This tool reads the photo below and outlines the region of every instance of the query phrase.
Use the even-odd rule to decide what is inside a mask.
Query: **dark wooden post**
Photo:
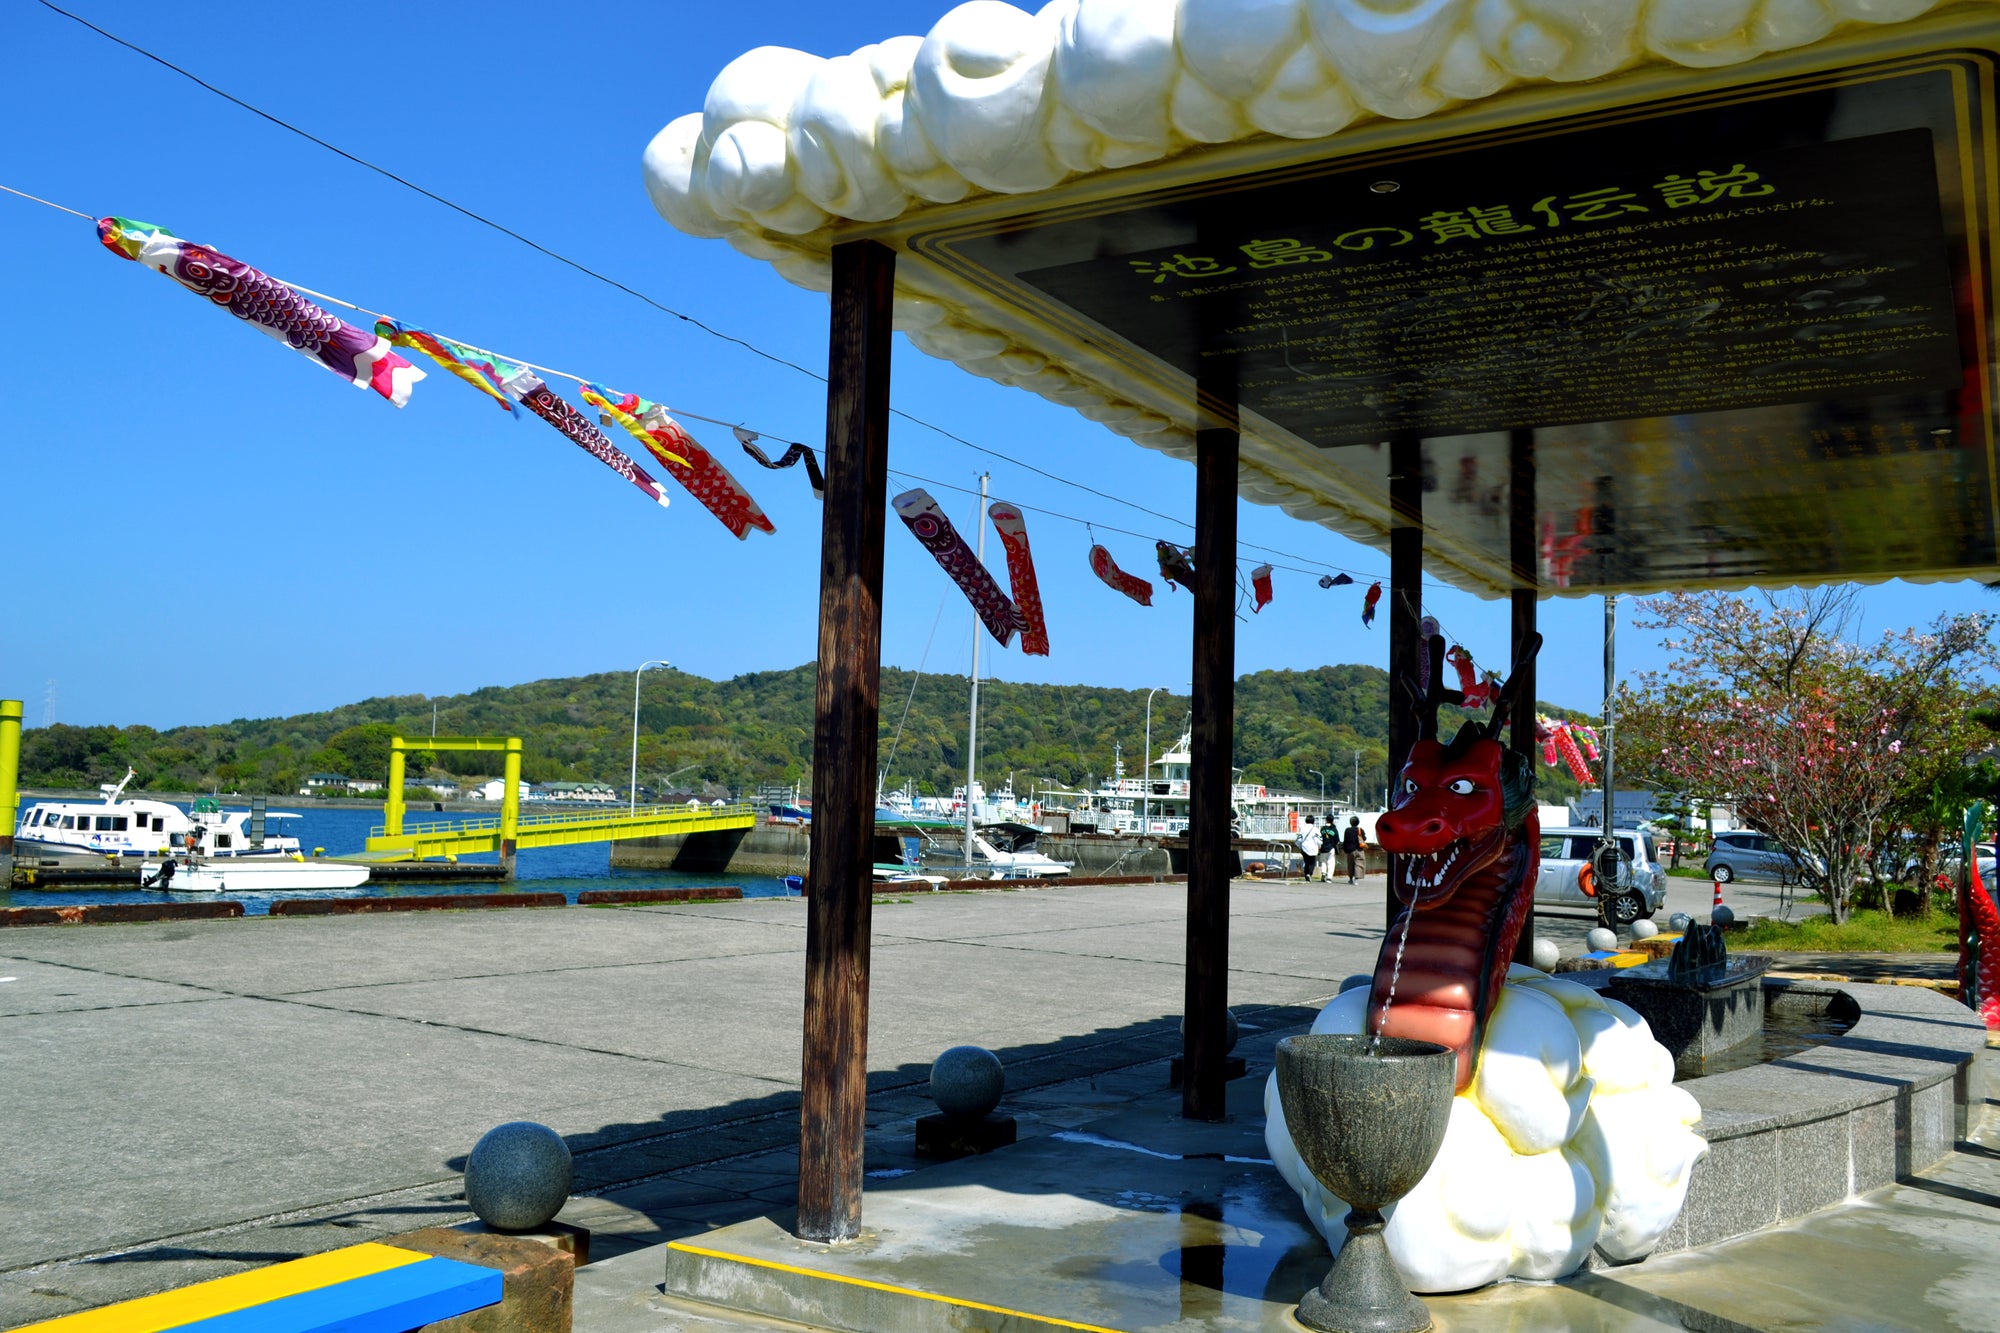
[[[1512,620],[1509,661],[1519,661],[1523,646],[1537,630],[1538,600],[1538,573],[1536,527],[1536,466],[1533,430],[1514,430],[1510,436],[1510,563],[1515,587],[1511,593]],[[1538,747],[1535,737],[1536,715],[1536,665],[1532,659],[1523,666],[1509,668],[1520,677],[1520,700],[1510,721],[1510,746],[1534,763]],[[1534,923],[1532,908],[1526,918],[1517,945],[1515,960],[1525,965],[1533,965]]]
[[[1390,539],[1391,573],[1387,630],[1390,637],[1388,782],[1390,807],[1395,805],[1395,787],[1416,739],[1416,684],[1419,624],[1422,616],[1423,520],[1423,478],[1421,440],[1414,433],[1400,432],[1390,440],[1389,494],[1392,513]],[[1392,924],[1399,910],[1391,873],[1385,885],[1385,922]],[[1442,662],[1432,666],[1442,671]]]
[[[1229,906],[1230,884],[1235,868],[1232,828],[1234,654],[1239,441],[1232,384],[1227,391],[1228,426],[1197,431],[1194,601],[1187,930],[1184,1013],[1183,1116],[1195,1121],[1224,1120]]]
[[[815,706],[813,812],[810,846],[797,1228],[803,1240],[833,1242],[855,1239],[860,1233],[865,1117],[874,802],[877,761],[882,587],[894,251],[864,240],[834,247],[822,544],[822,581]]]

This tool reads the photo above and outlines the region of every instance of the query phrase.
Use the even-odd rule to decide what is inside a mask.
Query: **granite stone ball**
[[[987,1115],[998,1105],[1005,1088],[1005,1073],[1000,1059],[988,1049],[974,1045],[962,1045],[946,1049],[934,1062],[931,1073],[931,1095],[942,1112],[950,1117],[977,1118]]]
[[[1691,916],[1684,912],[1677,912],[1670,915],[1668,925],[1671,930],[1677,933],[1683,933],[1690,928],[1693,923]]]
[[[1347,977],[1340,983],[1339,992],[1344,993],[1358,987],[1373,985],[1373,977],[1369,974],[1354,974]]]
[[[1635,939],[1644,939],[1656,936],[1660,933],[1659,927],[1651,918],[1638,918],[1631,923],[1630,928],[1631,936]]]
[[[1532,952],[1533,967],[1545,972],[1553,972],[1560,959],[1560,950],[1555,941],[1545,938],[1539,938],[1534,941]]]
[[[1240,1022],[1232,1010],[1224,1009],[1225,1033],[1225,1053],[1232,1051],[1240,1039]],[[1180,1033],[1184,1041],[1187,1035],[1187,1026],[1185,1016],[1180,1022]]]
[[[573,1164],[570,1151],[561,1136],[548,1127],[534,1122],[518,1121],[498,1125],[480,1138],[469,1158],[463,1175],[466,1201],[481,1220],[501,1231],[524,1231],[538,1228],[552,1219],[568,1200],[573,1181]]]
[[[1595,952],[1610,952],[1617,950],[1619,942],[1616,932],[1606,927],[1597,927],[1587,933],[1586,942],[1589,949]]]
[[[1711,923],[1718,927],[1725,927],[1731,925],[1735,919],[1734,911],[1726,905],[1718,905],[1713,908],[1711,914]]]

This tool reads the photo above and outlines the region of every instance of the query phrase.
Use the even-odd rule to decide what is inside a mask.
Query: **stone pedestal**
[[[422,1326],[418,1333],[570,1333],[572,1300],[576,1258],[554,1241],[556,1230],[549,1229],[549,1236],[502,1233],[481,1228],[428,1228],[384,1239],[385,1244],[499,1270],[504,1274],[504,1295],[500,1304]],[[587,1254],[587,1233],[583,1233],[583,1249]]]
[[[917,1156],[937,1160],[948,1160],[989,1152],[1016,1142],[1016,1120],[1010,1116],[956,1117],[938,1113],[918,1118],[915,1128],[915,1151]]]

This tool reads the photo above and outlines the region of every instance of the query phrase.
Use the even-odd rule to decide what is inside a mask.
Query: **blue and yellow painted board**
[[[503,1275],[498,1271],[391,1246],[367,1243],[29,1326],[16,1333],[313,1333],[404,1333],[417,1326],[494,1304],[503,1297]]]

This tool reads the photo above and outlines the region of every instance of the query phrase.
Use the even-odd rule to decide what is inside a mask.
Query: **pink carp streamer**
[[[739,540],[745,539],[751,529],[774,534],[775,526],[736,478],[657,403],[586,382],[580,390],[585,401],[598,408],[607,424],[615,423],[644,444],[669,472]]]
[[[1153,585],[1148,581],[1129,574],[1120,568],[1106,548],[1101,545],[1093,545],[1088,553],[1091,571],[1108,586],[1144,606],[1150,607],[1153,593]]]
[[[507,393],[600,461],[626,479],[650,499],[664,508],[670,503],[664,487],[615,446],[599,429],[565,400],[547,388],[545,383],[531,372],[520,370],[504,382]]]
[[[406,404],[413,388],[426,374],[393,351],[385,338],[351,325],[262,271],[216,251],[181,239],[155,225],[121,217],[106,217],[96,222],[100,241],[109,251],[154,269],[361,388],[372,389],[399,408]]]
[[[992,636],[1005,647],[1022,624],[1018,611],[927,491],[917,488],[894,497],[891,503],[897,514],[963,592]]]
[[[1592,780],[1592,776],[1572,730],[1568,724],[1558,722],[1554,728],[1554,738],[1557,749],[1571,775],[1580,783],[1587,784]]]
[[[1268,563],[1257,566],[1250,574],[1253,593],[1253,615],[1258,613],[1273,600],[1272,566]]]
[[[1011,593],[1021,631],[1021,649],[1024,654],[1048,656],[1050,645],[1039,588],[1023,517],[1018,507],[1006,502],[993,502],[987,512],[996,529],[1006,555]]]

